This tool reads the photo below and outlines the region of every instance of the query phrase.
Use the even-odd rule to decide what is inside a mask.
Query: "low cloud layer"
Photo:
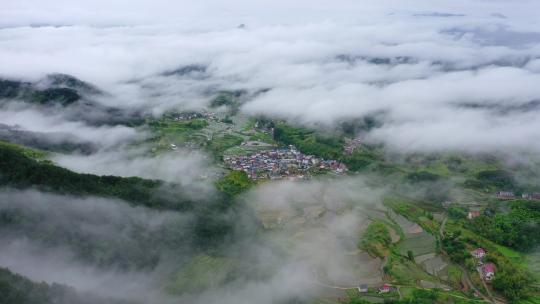
[[[111,94],[100,102],[129,109],[142,108],[155,115],[169,109],[199,109],[206,106],[213,93],[222,89],[270,90],[247,101],[241,109],[245,113],[285,118],[298,123],[332,125],[345,119],[354,119],[375,113],[385,113],[382,127],[368,135],[368,140],[384,143],[396,150],[421,151],[463,150],[470,152],[500,150],[540,150],[537,117],[539,109],[536,104],[540,98],[537,84],[540,77],[540,28],[533,13],[539,10],[538,3],[532,0],[517,3],[474,1],[444,2],[417,1],[413,7],[397,1],[363,2],[361,6],[351,1],[333,4],[318,2],[287,4],[282,1],[268,3],[268,8],[242,1],[234,1],[225,8],[219,3],[183,4],[132,2],[117,15],[118,6],[105,1],[85,2],[51,1],[38,12],[27,8],[33,1],[10,3],[2,12],[4,28],[0,29],[0,63],[3,67],[2,76],[35,80],[48,73],[61,72],[74,75],[95,84]],[[190,65],[205,67],[204,73],[196,75],[164,73]],[[98,16],[85,14],[86,9],[104,11]],[[48,14],[56,7],[62,7],[63,14]],[[508,139],[502,144],[494,144],[498,135]],[[36,24],[61,26],[27,26]]]
[[[54,135],[56,142],[62,138],[59,134],[64,134],[65,139],[75,143],[87,143],[94,144],[96,148],[109,148],[113,146],[117,147],[136,140],[142,140],[148,135],[143,131],[137,130],[131,127],[121,125],[109,126],[105,125],[101,126],[94,126],[84,122],[75,120],[67,115],[68,109],[60,108],[44,111],[42,108],[12,103],[7,104],[0,108],[0,120],[2,124],[22,130],[32,132],[40,132],[46,137],[47,133]]]
[[[189,185],[192,190],[202,192],[211,193],[214,191],[212,183],[221,171],[217,168],[213,167],[209,156],[201,152],[182,150],[177,150],[157,155],[153,155],[148,151],[141,148],[124,148],[118,149],[103,150],[90,155],[72,154],[58,154],[53,156],[52,160],[59,165],[78,172],[85,173],[90,173],[100,175],[112,175],[128,177],[133,176],[137,176],[149,179],[157,179],[184,185]]]
[[[122,201],[90,197],[78,198],[37,192],[3,189],[0,193],[0,213],[4,219],[17,215],[18,223],[2,227],[0,265],[37,281],[56,282],[73,286],[79,291],[92,293],[96,295],[147,303],[174,303],[178,302],[201,303],[275,303],[292,299],[309,299],[325,291],[326,285],[353,286],[358,279],[358,271],[368,271],[367,282],[379,283],[378,261],[367,256],[356,257],[357,240],[369,221],[363,213],[367,206],[375,207],[380,201],[382,190],[368,185],[363,177],[340,181],[334,180],[299,183],[277,183],[254,189],[244,197],[247,204],[257,210],[257,216],[264,216],[264,212],[277,212],[286,215],[283,219],[284,225],[253,237],[255,231],[260,229],[251,222],[242,219],[252,211],[247,207],[235,218],[238,228],[221,253],[214,253],[216,258],[236,266],[234,274],[230,279],[196,292],[173,295],[167,292],[170,281],[197,257],[187,243],[193,218],[191,213],[163,212],[130,206]],[[268,200],[268,192],[281,194],[274,200]],[[151,267],[142,266],[146,261],[152,265],[154,257],[158,263]],[[218,277],[221,268],[213,269]],[[123,265],[127,263],[131,265],[127,271]]]

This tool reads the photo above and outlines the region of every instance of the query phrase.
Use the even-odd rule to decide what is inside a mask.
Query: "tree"
[[[219,190],[220,190],[228,196],[231,197],[238,195],[251,187],[253,183],[248,177],[246,173],[242,171],[231,171],[225,176],[217,182],[217,186]]]
[[[511,301],[524,298],[526,297],[529,291],[528,286],[531,282],[530,278],[527,274],[522,271],[514,269],[515,270],[509,271],[503,270],[496,274],[495,278],[492,282],[494,288],[500,291]]]
[[[410,250],[407,251],[407,256],[409,260],[414,261],[414,253]]]

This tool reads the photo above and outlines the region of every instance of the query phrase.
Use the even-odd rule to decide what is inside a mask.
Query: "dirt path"
[[[342,286],[337,286],[329,285],[325,283],[318,281],[313,281],[311,282],[317,285],[329,288],[341,290],[346,290],[355,289],[358,287],[354,286],[352,287]]]
[[[388,227],[389,232],[391,237],[392,243],[393,244],[395,244],[399,242],[401,238],[399,234],[397,233],[393,227]]]
[[[420,287],[415,285],[413,286],[396,284],[392,284],[392,285],[394,288],[395,286],[401,300],[402,296],[400,289],[401,287],[408,288],[413,288],[427,290],[431,290],[433,289],[422,287]],[[484,302],[483,300],[479,300],[471,299],[470,298],[454,294],[452,294],[452,297],[458,298],[470,301],[482,301],[483,304]]]
[[[446,217],[445,217],[442,222],[440,227],[439,232],[441,240],[442,240],[444,233],[445,226],[448,218]]]
[[[490,299],[491,299],[492,303],[503,304],[507,302],[500,299],[496,298],[491,292],[491,291],[488,287],[485,280],[482,279],[482,283]]]
[[[384,278],[385,272],[384,273],[384,268],[386,265],[388,261],[388,257],[386,256],[385,256],[381,264],[380,269],[381,277]]]

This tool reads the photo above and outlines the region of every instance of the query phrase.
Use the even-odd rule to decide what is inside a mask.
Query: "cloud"
[[[212,193],[215,191],[212,183],[218,175],[220,170],[212,166],[209,156],[201,152],[183,150],[179,150],[153,155],[148,151],[143,148],[121,148],[117,149],[102,150],[90,155],[72,154],[57,154],[52,156],[51,160],[61,166],[77,172],[101,175],[112,175],[128,177],[133,176],[137,176],[148,179],[157,179],[188,186],[188,190],[201,193],[200,195]]]
[[[216,91],[225,89],[270,90],[247,101],[242,108],[243,113],[269,115],[307,124],[320,123],[332,125],[345,119],[352,119],[381,112],[388,113],[381,129],[369,134],[369,138],[399,149],[420,150],[470,150],[471,142],[476,142],[474,150],[532,148],[526,143],[537,141],[536,133],[519,131],[537,128],[536,124],[522,114],[486,112],[483,107],[497,104],[507,108],[538,100],[540,93],[535,85],[539,79],[536,61],[540,56],[540,46],[535,39],[540,30],[529,13],[539,5],[533,1],[522,2],[520,8],[498,1],[489,3],[490,12],[505,14],[506,19],[496,18],[480,10],[481,1],[469,1],[458,8],[443,2],[437,9],[428,1],[419,1],[413,9],[395,1],[369,2],[363,7],[347,0],[340,4],[311,3],[304,17],[293,20],[294,11],[307,3],[271,3],[269,9],[281,12],[272,18],[256,6],[243,1],[234,1],[222,12],[218,12],[223,6],[217,3],[166,5],[160,1],[150,8],[145,1],[135,1],[113,21],[119,3],[52,1],[39,16],[22,11],[24,4],[11,4],[3,13],[21,17],[19,23],[47,23],[49,10],[62,5],[64,13],[54,17],[58,24],[74,24],[60,27],[7,27],[0,30],[0,62],[5,76],[35,80],[47,73],[60,72],[71,74],[95,84],[111,94],[100,99],[101,103],[126,109],[141,108],[155,116],[169,109],[200,109],[205,107]],[[520,136],[507,147],[491,145],[491,121],[508,124],[499,128]],[[205,77],[163,74],[167,71],[195,64],[205,67]],[[233,17],[243,12],[262,16],[258,22]],[[89,17],[83,8],[101,9],[105,13],[99,18]],[[191,16],[182,21],[172,22],[172,11]],[[441,144],[433,134],[435,130],[451,138]],[[479,104],[477,109],[462,109],[459,104]],[[189,20],[203,15],[205,21],[189,24]],[[75,22],[73,16],[87,18],[88,23]],[[248,24],[245,29],[235,28],[240,23]],[[163,18],[149,21],[147,15]],[[460,18],[439,18],[460,14]],[[322,8],[330,10],[322,15]],[[352,20],[352,15],[363,16]],[[522,121],[518,127],[514,120]]]
[[[65,134],[65,139],[80,143],[89,142],[94,144],[99,147],[108,147],[121,145],[133,140],[145,138],[146,134],[138,131],[133,128],[121,125],[111,126],[93,126],[81,121],[74,120],[69,115],[70,109],[56,108],[51,111],[44,111],[40,108],[22,105],[9,104],[0,108],[0,120],[3,124],[27,131],[36,132],[44,132],[60,134]]]
[[[235,264],[234,271],[226,281],[194,293],[175,295],[168,294],[165,288],[182,269],[189,266],[197,251],[190,248],[187,242],[192,225],[193,215],[189,213],[165,212],[130,206],[122,201],[92,197],[82,198],[49,194],[30,190],[26,191],[3,189],[0,193],[0,212],[4,217],[17,216],[21,221],[2,226],[0,265],[37,281],[55,282],[74,286],[76,290],[102,296],[153,303],[185,302],[194,303],[274,303],[292,299],[311,299],[324,291],[323,285],[354,286],[358,279],[358,271],[372,268],[371,276],[363,278],[368,282],[379,283],[377,260],[355,254],[358,239],[367,219],[362,213],[366,205],[376,206],[383,190],[365,184],[366,180],[360,177],[341,181],[335,180],[288,184],[284,183],[270,184],[253,190],[245,199],[247,204],[255,206],[258,212],[281,211],[290,215],[285,226],[259,233],[249,217],[250,209],[246,206],[234,218],[237,228],[223,249],[212,254]],[[127,270],[120,266],[126,263],[140,264],[153,261],[155,255],[158,263],[152,267],[131,267]],[[273,202],[266,196],[268,192],[281,194]],[[49,231],[45,235],[36,231]]]
[[[154,249],[153,239],[162,239],[168,230],[176,230],[176,238],[185,239],[181,232],[188,233],[192,215],[150,210],[142,207],[132,207],[123,201],[91,197],[82,198],[49,194],[30,190],[22,191],[3,189],[0,193],[0,213],[7,217],[16,216],[21,220],[2,227],[0,264],[33,280],[60,283],[75,287],[79,291],[131,300],[152,299],[160,294],[158,285],[170,269],[164,272],[160,265],[179,265],[183,259],[178,255],[181,251],[187,257],[187,253],[176,246],[176,257],[168,243],[161,243],[159,250]],[[143,263],[152,264],[155,259],[159,264],[153,268],[136,269]],[[125,270],[126,263],[130,265],[129,270]],[[174,256],[174,262],[169,260]]]

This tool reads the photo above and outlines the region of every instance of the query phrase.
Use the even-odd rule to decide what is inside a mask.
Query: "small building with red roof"
[[[380,287],[379,288],[379,293],[386,293],[390,292],[391,288],[391,285],[387,284],[385,284]]]
[[[471,252],[471,253],[475,258],[479,259],[483,258],[486,254],[486,253],[485,249],[481,248],[478,248]]]
[[[482,274],[485,280],[489,281],[493,279],[495,275],[495,271],[496,269],[494,264],[492,263],[488,263],[482,266]]]
[[[473,211],[469,211],[467,215],[467,219],[471,220],[481,215],[481,212],[477,210],[471,210]]]

